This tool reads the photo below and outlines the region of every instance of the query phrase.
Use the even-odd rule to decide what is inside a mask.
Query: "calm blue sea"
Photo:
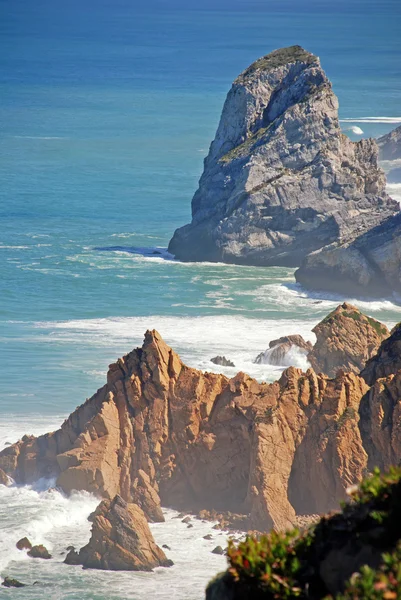
[[[103,384],[108,364],[140,343],[146,329],[156,327],[190,365],[205,369],[213,367],[209,359],[217,353],[230,357],[238,367],[262,379],[275,379],[280,370],[252,364],[256,355],[267,347],[270,339],[284,333],[300,333],[312,340],[311,327],[343,298],[306,293],[295,285],[292,269],[265,269],[205,264],[183,264],[165,259],[164,250],[175,228],[190,220],[190,203],[227,92],[234,77],[252,61],[278,47],[299,44],[319,55],[340,101],[340,114],[345,130],[358,125],[366,136],[381,136],[401,122],[401,3],[397,0],[336,0],[230,0],[179,1],[97,0],[0,0],[0,369],[0,446],[24,433],[38,433],[57,426],[61,419]],[[64,582],[62,566],[56,577],[48,566],[42,573],[54,598],[104,598],[102,587],[88,591],[76,574]],[[401,320],[401,306],[393,299],[357,301],[361,308],[390,324]],[[200,575],[194,588],[183,584],[177,573],[170,584],[179,598],[200,599],[206,575]],[[25,495],[20,502],[12,494],[7,500],[14,509],[3,517],[11,528],[22,518]],[[112,598],[150,598],[127,585]],[[11,563],[21,576],[30,578],[29,561]],[[49,526],[50,543],[57,538],[57,521]],[[159,582],[153,598],[167,598]],[[43,510],[43,498],[38,494],[32,505]],[[13,591],[15,598],[36,598],[25,591],[23,596]],[[401,190],[394,185],[390,191],[401,198]],[[218,566],[212,558],[210,573]],[[352,140],[361,138],[349,131]]]

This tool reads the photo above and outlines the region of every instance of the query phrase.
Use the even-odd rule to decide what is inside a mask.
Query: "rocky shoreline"
[[[72,551],[66,562],[102,569],[152,568],[158,564],[168,566],[168,559],[154,543],[145,521],[163,521],[162,505],[198,514],[199,518],[217,520],[221,529],[252,531],[283,530],[296,524],[309,523],[309,517],[338,508],[339,501],[347,498],[347,489],[360,481],[366,471],[377,465],[384,469],[399,462],[401,457],[396,431],[383,426],[382,409],[386,407],[386,423],[398,423],[399,326],[390,334],[384,325],[364,315],[353,306],[344,303],[331,313],[316,328],[321,361],[330,375],[290,367],[273,384],[259,383],[242,372],[229,379],[222,375],[201,372],[186,366],[156,331],[147,331],[143,345],[110,366],[107,384],[73,413],[58,431],[38,437],[26,436],[0,453],[0,467],[5,475],[18,483],[30,483],[42,477],[56,477],[58,486],[67,494],[75,490],[84,490],[105,498],[93,517],[92,540],[80,552]],[[129,535],[116,524],[120,519]],[[322,348],[319,338],[328,341]]]

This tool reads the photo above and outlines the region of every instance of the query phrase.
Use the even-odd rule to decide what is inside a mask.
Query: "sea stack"
[[[387,195],[385,175],[378,165],[378,146],[374,140],[364,140],[354,143],[341,132],[338,117],[338,101],[317,57],[299,46],[294,46],[275,51],[251,64],[234,82],[225,102],[217,133],[204,164],[204,170],[192,202],[192,222],[177,229],[169,245],[169,251],[182,261],[221,261],[229,263],[268,266],[274,265],[299,266],[307,255],[325,246],[346,239],[352,239],[378,225],[398,209],[398,204]]]

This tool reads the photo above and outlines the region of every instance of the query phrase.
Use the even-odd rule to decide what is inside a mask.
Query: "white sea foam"
[[[43,140],[59,140],[68,139],[70,138],[58,136],[40,136],[20,135],[14,135],[13,138],[18,139],[22,139]]]
[[[394,124],[401,123],[401,117],[387,117],[379,116],[377,117],[366,117],[350,118],[340,119],[340,122],[365,123],[377,123]]]
[[[46,598],[60,600],[66,597],[89,600],[96,598],[111,598],[110,590],[118,591],[118,597],[137,600],[164,599],[168,596],[177,600],[199,600],[204,597],[204,590],[209,579],[226,566],[226,557],[213,554],[212,549],[217,545],[226,546],[227,533],[212,530],[213,523],[205,523],[193,518],[191,529],[177,517],[178,513],[172,510],[164,510],[166,522],[150,525],[155,541],[161,546],[167,543],[166,555],[174,561],[174,567],[156,569],[153,573],[137,572],[118,572],[83,570],[79,567],[63,565],[67,546],[73,545],[79,549],[89,541],[91,524],[87,520],[88,515],[94,510],[99,500],[86,493],[76,493],[67,498],[56,490],[36,491],[28,486],[7,488],[0,485],[0,516],[2,524],[2,535],[0,539],[0,570],[3,576],[8,574],[28,584],[37,581],[39,585],[13,590],[13,598],[19,600]],[[46,561],[29,558],[25,551],[17,551],[15,542],[26,535],[33,543],[44,543],[54,558]],[[205,534],[211,534],[212,540],[204,540]]]
[[[349,131],[357,135],[363,135],[364,131],[359,127],[357,126],[352,126],[343,130],[346,132]]]
[[[27,486],[0,486],[0,521],[2,525],[2,534],[0,538],[0,573],[4,573],[5,568],[12,561],[23,561],[30,560],[26,553],[17,550],[15,546],[16,542],[23,537],[27,536],[33,545],[43,543],[51,553],[59,545],[61,540],[57,543],[59,536],[67,546],[69,542],[68,530],[78,530],[75,537],[79,539],[70,541],[84,541],[89,537],[90,525],[87,521],[87,516],[94,510],[99,500],[85,492],[74,493],[68,498],[49,486],[54,482],[47,482],[47,485]]]
[[[395,200],[399,201],[401,206],[401,183],[388,183],[386,187],[386,189],[389,195]]]
[[[307,359],[307,351],[304,350],[293,345],[285,355],[281,365],[279,366],[285,367],[294,366],[300,368],[305,371],[311,366]],[[261,364],[271,364],[271,356],[275,349],[274,347],[272,348],[268,348],[263,354],[260,359]]]
[[[186,317],[154,315],[150,316],[76,320],[57,322],[40,322],[33,324],[37,331],[36,341],[45,343],[76,344],[106,348],[111,361],[137,347],[142,345],[144,332],[148,329],[157,329],[169,345],[180,355],[184,362],[190,366],[203,370],[226,373],[229,377],[241,369],[260,380],[275,380],[280,374],[282,368],[269,365],[261,365],[253,364],[256,356],[267,349],[270,341],[289,334],[300,334],[307,340],[314,342],[313,326],[338,305],[338,298],[313,301],[305,295],[300,298],[295,293],[286,298],[287,302],[295,302],[297,298],[299,318],[257,319],[232,314],[197,317]],[[350,300],[365,312],[380,318],[380,312],[395,314],[392,320],[381,318],[391,327],[396,321],[401,308],[388,300],[366,301]],[[235,363],[236,369],[218,367],[209,360],[216,355],[224,355]],[[299,364],[299,357],[291,357]],[[281,301],[278,295],[277,302]]]
[[[0,450],[9,445],[16,442],[25,434],[38,436],[48,432],[54,431],[60,427],[67,415],[49,415],[45,416],[37,414],[8,414],[2,413],[0,416]]]

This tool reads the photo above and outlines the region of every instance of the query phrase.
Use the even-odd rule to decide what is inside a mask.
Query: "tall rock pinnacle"
[[[338,101],[317,57],[298,46],[275,51],[252,64],[234,82],[227,96],[215,138],[210,147],[198,188],[192,201],[192,222],[176,231],[169,245],[169,251],[183,261],[221,261],[241,264],[298,266],[306,255],[340,239],[352,237],[375,226],[398,208],[385,192],[385,176],[377,164],[378,150],[374,140],[363,140],[355,144],[341,133],[338,118]]]

